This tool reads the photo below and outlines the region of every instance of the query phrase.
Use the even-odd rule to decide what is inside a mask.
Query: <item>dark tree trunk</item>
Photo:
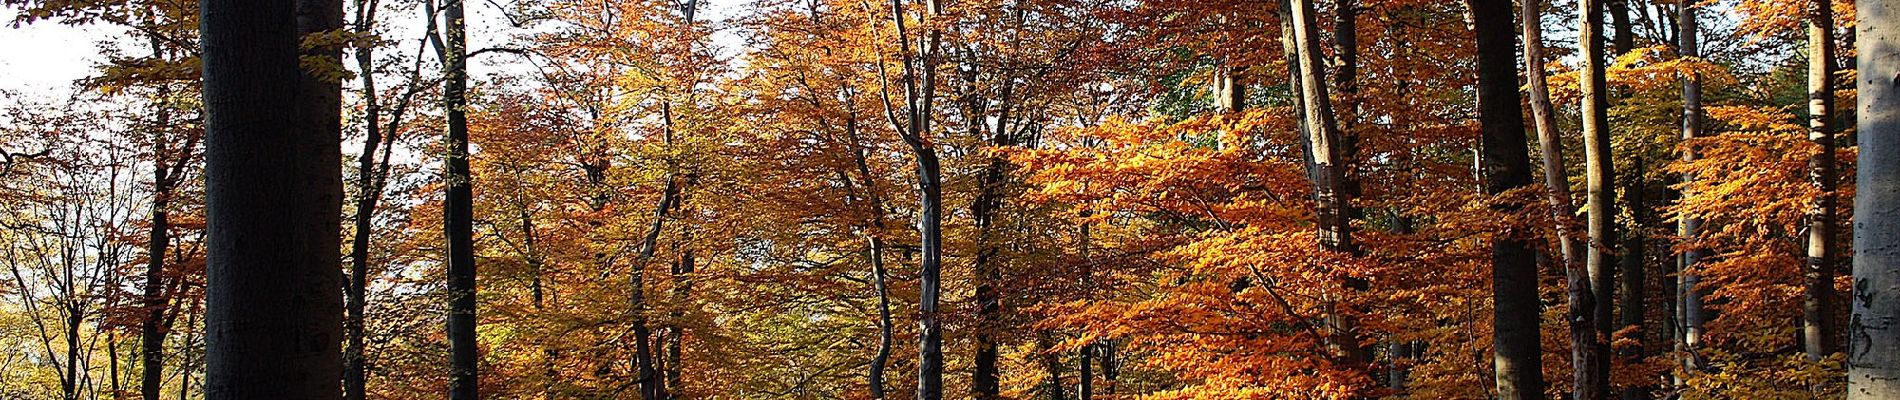
[[[942,36],[941,30],[933,27],[920,37],[918,49],[913,52],[902,0],[891,0],[892,17],[896,29],[903,66],[901,87],[904,91],[905,117],[901,123],[891,114],[892,123],[913,154],[920,196],[918,229],[920,239],[921,257],[919,269],[919,319],[918,400],[942,400],[943,379],[942,328],[938,307],[941,288],[942,229],[942,180],[941,167],[931,127]],[[924,0],[927,21],[942,15],[942,4],[937,0]],[[892,107],[887,103],[887,115]]]
[[[1542,399],[1544,385],[1541,376],[1538,284],[1538,270],[1530,237],[1497,237],[1493,242],[1494,358],[1499,399]],[[1517,81],[1515,35],[1511,24],[1479,23],[1475,31],[1478,55],[1478,98],[1483,149],[1482,166],[1486,194],[1494,195],[1531,184],[1531,172]],[[1470,0],[1469,5],[1474,19],[1481,21],[1509,21],[1512,17],[1512,3],[1508,0]],[[1518,213],[1523,205],[1498,205],[1497,212]]]
[[[328,400],[340,397],[343,307],[338,253],[342,192],[340,164],[340,84],[300,69],[300,57],[340,58],[336,48],[299,49],[302,35],[341,28],[342,8],[338,0],[201,1],[202,60],[206,114],[207,253],[206,370],[205,397],[210,400],[273,399]]]
[[[1813,0],[1808,11],[1808,44],[1809,140],[1820,148],[1809,160],[1811,184],[1822,193],[1808,213],[1808,230],[1805,262],[1802,336],[1804,352],[1809,360],[1817,361],[1837,351],[1834,327],[1828,316],[1833,312],[1835,253],[1837,239],[1835,218],[1837,198],[1838,176],[1835,153],[1833,72],[1834,20],[1830,0]]]
[[[444,105],[448,123],[444,145],[447,149],[444,159],[446,192],[444,209],[449,307],[447,334],[450,347],[450,368],[449,399],[454,400],[474,400],[478,398],[478,362],[476,328],[476,267],[474,262],[472,216],[472,177],[469,171],[466,84],[466,38],[463,0],[447,0],[443,7],[446,30],[447,57],[444,61]]]
[[[1618,351],[1618,356],[1623,358],[1625,365],[1636,365],[1647,353],[1645,345],[1647,336],[1645,318],[1647,307],[1646,300],[1647,290],[1646,286],[1647,272],[1646,238],[1640,230],[1649,223],[1644,160],[1635,156],[1624,194],[1625,201],[1631,222],[1623,241],[1624,254],[1621,258],[1621,272],[1618,291],[1621,304],[1619,319],[1620,330],[1628,330],[1633,333],[1628,337],[1637,344]],[[1623,400],[1639,400],[1648,399],[1648,385],[1632,385],[1620,392]]]

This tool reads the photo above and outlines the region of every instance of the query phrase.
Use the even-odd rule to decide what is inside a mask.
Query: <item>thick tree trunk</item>
[[[1836,351],[1835,330],[1828,316],[1833,312],[1835,254],[1837,235],[1836,213],[1838,177],[1835,155],[1834,123],[1833,52],[1833,35],[1834,21],[1830,0],[1813,0],[1810,6],[1808,18],[1808,42],[1809,140],[1820,148],[1809,160],[1811,184],[1822,193],[1808,213],[1808,228],[1804,277],[1805,298],[1803,304],[1803,347],[1808,359],[1817,361]]]
[[[1530,239],[1522,237],[1497,237],[1493,242],[1494,357],[1497,393],[1501,400],[1544,399],[1540,351],[1538,269]],[[1483,149],[1482,166],[1486,194],[1493,195],[1530,185],[1531,177],[1516,71],[1515,33],[1509,24],[1482,24],[1476,24],[1478,60],[1478,98]],[[1469,0],[1473,19],[1481,21],[1511,20],[1512,6],[1510,0]],[[1518,213],[1522,205],[1498,205],[1496,212]]]
[[[1706,255],[1706,250],[1696,246],[1691,246],[1682,252],[1677,270],[1678,281],[1676,290],[1679,303],[1676,318],[1680,326],[1676,345],[1679,352],[1685,354],[1684,364],[1689,371],[1699,371],[1702,367],[1699,353],[1706,314],[1703,305],[1704,291],[1699,288],[1701,261]],[[1704,136],[1702,129],[1701,89],[1699,75],[1689,74],[1682,77],[1683,96],[1682,139],[1687,140]],[[1697,7],[1680,7],[1678,51],[1681,57],[1699,57]],[[1679,221],[1678,236],[1685,241],[1696,241],[1703,221],[1693,218],[1684,218]],[[1681,157],[1684,162],[1694,161],[1698,156],[1694,151],[1685,151]],[[1689,173],[1682,177],[1685,184],[1693,183],[1697,178]],[[1694,194],[1685,188],[1681,196],[1686,197]]]
[[[303,400],[340,398],[342,325],[343,309],[338,256],[342,190],[340,163],[340,84],[300,69],[300,57],[339,58],[336,48],[299,49],[302,35],[341,28],[342,8],[338,0],[201,1],[202,60],[206,114],[207,253],[206,400],[274,399]]]
[[[444,209],[444,224],[449,302],[447,333],[450,349],[450,367],[449,396],[450,400],[474,400],[478,398],[477,368],[479,361],[476,332],[476,267],[474,263],[472,213],[472,177],[469,172],[466,85],[466,36],[463,0],[447,0],[443,7],[446,30],[447,57],[444,61],[444,104],[448,127],[444,141],[446,152],[444,162],[446,191]]]
[[[1900,400],[1900,326],[1895,325],[1900,316],[1900,252],[1900,203],[1900,149],[1900,2],[1875,1],[1857,3],[1857,108],[1860,154],[1855,207],[1853,319],[1848,329],[1848,400]]]
[[[1582,71],[1582,131],[1585,143],[1587,200],[1586,205],[1589,246],[1585,256],[1593,302],[1592,310],[1595,332],[1590,344],[1595,370],[1589,385],[1576,387],[1578,400],[1606,399],[1609,394],[1608,367],[1608,341],[1612,334],[1616,264],[1615,200],[1614,171],[1611,144],[1611,131],[1608,125],[1608,93],[1605,75],[1604,0],[1583,0],[1581,10],[1583,21],[1580,35],[1584,67]]]

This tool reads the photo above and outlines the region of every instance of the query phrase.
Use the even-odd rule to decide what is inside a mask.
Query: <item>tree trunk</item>
[[[1636,344],[1621,350],[1617,354],[1624,359],[1625,365],[1636,365],[1646,354],[1646,326],[1645,322],[1646,308],[1646,240],[1640,229],[1648,224],[1644,159],[1634,156],[1632,168],[1624,192],[1624,198],[1630,218],[1630,228],[1623,239],[1624,254],[1621,258],[1621,272],[1618,291],[1623,306],[1620,310],[1618,330],[1627,330],[1633,332],[1629,338]],[[1631,385],[1621,392],[1621,398],[1625,400],[1641,400],[1649,398],[1647,385]],[[1610,371],[1606,369],[1602,372],[1607,375]]]
[[[1493,242],[1494,357],[1497,390],[1500,400],[1544,399],[1539,344],[1539,302],[1537,289],[1538,269],[1529,238],[1497,237]],[[1478,56],[1478,99],[1482,129],[1483,167],[1486,194],[1493,195],[1530,185],[1531,176],[1517,81],[1514,32],[1509,24],[1479,24],[1475,28]],[[1469,5],[1474,19],[1481,21],[1509,20],[1512,13],[1510,0],[1470,0]],[[1496,211],[1515,214],[1523,205],[1498,205]]]
[[[1838,178],[1835,156],[1834,122],[1833,53],[1833,17],[1830,0],[1814,0],[1810,6],[1808,18],[1808,42],[1809,140],[1820,148],[1809,160],[1811,184],[1822,193],[1808,213],[1808,230],[1804,277],[1805,298],[1803,304],[1803,348],[1809,361],[1817,361],[1836,351],[1835,330],[1828,315],[1833,311],[1835,254],[1837,229],[1835,220]]]
[[[1531,97],[1529,102],[1538,135],[1549,208],[1555,223],[1561,268],[1565,274],[1571,353],[1573,387],[1589,387],[1601,372],[1595,368],[1595,359],[1601,356],[1594,352],[1595,325],[1594,312],[1595,299],[1591,293],[1582,247],[1572,229],[1574,222],[1574,209],[1563,159],[1562,140],[1555,121],[1556,112],[1550,100],[1543,53],[1541,21],[1541,1],[1525,0],[1522,5],[1520,24],[1524,35],[1526,74]]]
[[[340,58],[336,48],[300,49],[301,36],[341,28],[342,8],[338,0],[251,1],[207,0],[201,2],[202,59],[206,115],[207,253],[206,400],[266,399],[327,400],[340,397],[342,324],[343,309],[338,256],[341,206],[340,135],[340,84],[300,69],[300,57]]]
[[[154,162],[153,193],[146,250],[147,256],[142,309],[145,313],[141,321],[141,395],[144,400],[158,400],[162,391],[165,351],[164,342],[170,328],[165,317],[169,300],[165,289],[168,284],[164,273],[165,260],[170,242],[169,231],[169,210],[178,175],[183,173],[182,168],[173,168],[173,162],[181,167],[188,161],[191,143],[177,150],[178,154],[171,154],[168,136],[164,131],[171,125],[171,114],[166,99],[170,94],[169,87],[161,87],[158,97],[160,102],[157,111],[157,132],[154,136],[153,148]]]
[[[1592,310],[1595,332],[1590,344],[1595,370],[1589,385],[1576,387],[1578,400],[1608,399],[1609,386],[1607,370],[1609,365],[1608,341],[1612,334],[1616,260],[1614,250],[1616,246],[1614,170],[1611,145],[1611,131],[1608,125],[1608,93],[1605,75],[1603,0],[1583,0],[1581,10],[1583,21],[1580,36],[1585,67],[1582,71],[1582,129],[1586,153],[1587,227],[1589,243],[1585,256],[1593,302]]]
[[[450,349],[450,369],[449,396],[450,400],[474,400],[478,398],[477,368],[478,362],[476,328],[476,267],[474,263],[472,216],[472,177],[469,173],[466,84],[467,77],[465,20],[462,0],[447,0],[443,7],[446,30],[447,57],[444,61],[444,105],[448,126],[444,142],[446,149],[444,178],[446,186],[444,224],[449,302],[447,333]]]
[[[1857,108],[1860,154],[1855,211],[1853,317],[1848,332],[1848,400],[1883,400],[1900,399],[1900,326],[1894,326],[1900,317],[1900,252],[1900,197],[1900,141],[1900,80],[1900,32],[1900,3],[1878,1],[1857,3]]]
[[[1677,347],[1679,352],[1685,355],[1684,363],[1688,371],[1699,371],[1702,367],[1699,354],[1704,321],[1706,316],[1703,306],[1703,291],[1699,288],[1701,261],[1706,255],[1706,250],[1697,245],[1692,245],[1682,253],[1677,270],[1678,280],[1676,291],[1680,304],[1677,308],[1677,319],[1680,326]],[[1682,77],[1683,96],[1682,139],[1687,140],[1703,137],[1702,127],[1701,90],[1699,76],[1692,73]],[[1699,57],[1697,7],[1680,7],[1679,38],[1678,51],[1683,58]],[[1679,221],[1678,236],[1683,240],[1693,242],[1698,239],[1702,223],[1699,219],[1685,218]],[[1686,151],[1681,155],[1684,162],[1695,161],[1699,155],[1692,151]],[[1690,174],[1683,174],[1684,187],[1698,179]],[[1682,197],[1688,197],[1694,194],[1685,188]]]
[[[920,49],[913,53],[902,0],[891,0],[892,16],[899,40],[903,68],[902,87],[905,91],[905,118],[901,126],[894,126],[914,155],[920,202],[918,224],[921,252],[919,272],[919,323],[918,400],[941,400],[943,383],[942,328],[938,307],[941,289],[942,219],[942,185],[941,168],[934,141],[930,140],[933,108],[942,34],[938,28],[932,27],[920,40]],[[926,8],[925,20],[933,20],[942,14],[942,4],[937,0],[925,0]]]

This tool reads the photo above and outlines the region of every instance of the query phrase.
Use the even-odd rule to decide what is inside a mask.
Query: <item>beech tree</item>
[[[1900,164],[1894,158],[1900,138],[1895,135],[1900,119],[1895,106],[1900,99],[1893,80],[1900,72],[1900,4],[1888,2],[1863,2],[1857,4],[1857,113],[1861,156],[1855,207],[1853,318],[1849,329],[1847,397],[1852,400],[1879,400],[1900,398],[1900,332],[1891,323],[1900,313],[1900,302],[1894,301],[1894,288],[1900,285],[1900,252],[1893,244],[1899,240],[1895,205],[1900,203],[1900,188],[1894,185],[1900,178]]]
[[[341,396],[343,310],[339,261],[341,200],[340,141],[340,85],[323,67],[336,68],[341,53],[334,47],[301,48],[304,36],[341,28],[342,4],[333,0],[291,0],[256,2],[216,0],[201,2],[202,59],[206,115],[205,168],[208,234],[205,397],[209,399],[331,399]],[[319,61],[311,68],[300,66],[305,58]]]

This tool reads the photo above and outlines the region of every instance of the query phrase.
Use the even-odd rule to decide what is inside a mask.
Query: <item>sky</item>
[[[124,30],[98,26],[79,27],[62,25],[49,21],[18,27],[0,26],[0,90],[20,92],[26,94],[69,94],[72,81],[92,75],[96,65],[106,61],[97,42],[123,34]],[[0,8],[0,21],[13,21],[18,13],[10,8]]]
[[[73,81],[91,76],[99,65],[107,60],[101,49],[101,42],[124,37],[125,29],[103,25],[71,26],[48,21],[14,27],[9,24],[19,13],[10,7],[0,7],[0,92],[10,91],[33,97],[64,97],[71,93]],[[508,1],[471,2],[469,38],[471,50],[498,45],[509,37],[510,29],[498,6]],[[494,55],[471,63],[471,74],[478,78],[495,73],[525,72],[529,67],[513,57]],[[731,16],[745,0],[702,0],[706,7],[701,13],[703,19],[719,19]],[[390,36],[407,40],[419,36],[411,28],[421,26],[413,14],[380,23],[397,28]],[[737,43],[737,38],[726,32],[715,35],[715,41],[730,51]],[[409,43],[404,43],[404,51],[413,51]]]

